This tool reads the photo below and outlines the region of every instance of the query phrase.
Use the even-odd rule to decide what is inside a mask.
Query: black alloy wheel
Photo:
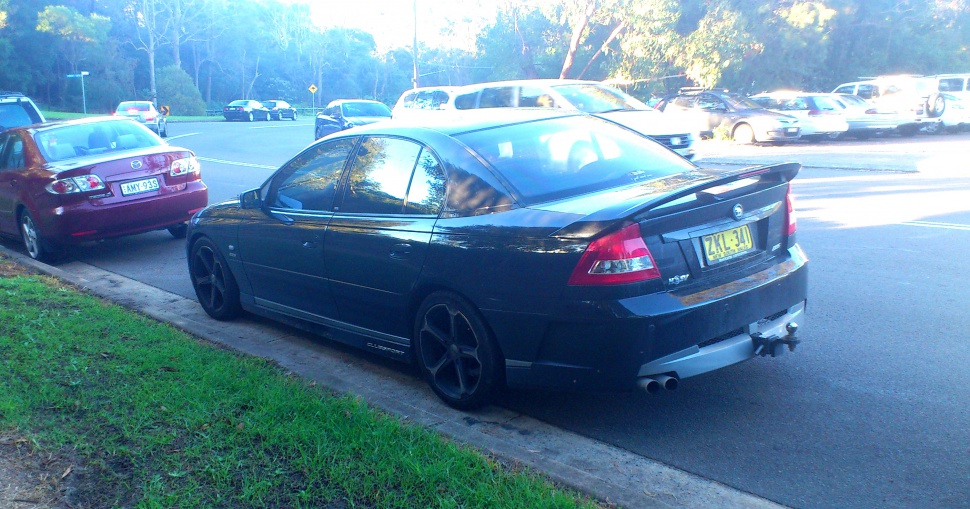
[[[450,406],[463,410],[471,410],[487,405],[504,384],[501,357],[491,333],[478,313],[466,300],[450,292],[435,292],[426,299],[418,311],[415,327],[415,353],[419,365],[433,391]]]
[[[267,111],[265,114],[264,122],[265,121],[270,121],[271,119],[270,113]]]
[[[207,238],[199,238],[192,246],[189,262],[191,281],[199,301],[204,310],[213,318],[219,320],[229,320],[238,316],[241,312],[239,288],[225,260],[213,242]]]
[[[296,110],[293,110],[291,117],[291,120],[296,121],[297,119],[297,114]]]
[[[249,122],[253,122],[255,119],[255,117],[253,113],[251,111],[248,116],[248,120]]]
[[[19,219],[20,230],[25,249],[30,257],[38,261],[51,261],[54,257],[54,252],[48,248],[46,243],[37,228],[29,212],[24,210]]]

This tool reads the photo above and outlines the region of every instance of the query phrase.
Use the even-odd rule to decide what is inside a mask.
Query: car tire
[[[21,235],[25,250],[32,259],[43,262],[54,260],[55,256],[54,251],[45,240],[37,228],[29,212],[25,210],[21,214],[18,221]]]
[[[168,137],[167,128],[167,124],[168,123],[164,122],[159,124],[159,136],[163,138],[167,138]]]
[[[193,242],[190,252],[189,265],[191,282],[201,306],[208,315],[217,320],[231,320],[241,314],[240,295],[237,283],[225,259],[218,250],[217,246],[205,236]]]
[[[291,120],[296,121],[297,119],[297,113],[294,109],[293,113],[292,111]]]
[[[486,406],[504,385],[502,357],[492,333],[479,313],[467,300],[451,292],[439,291],[428,296],[418,310],[414,328],[414,353],[417,363],[433,391],[449,406],[462,410],[470,410]]]
[[[732,134],[732,139],[738,143],[749,144],[755,143],[757,140],[753,129],[749,124],[741,123],[736,126]]]
[[[178,239],[182,239],[186,237],[188,225],[185,222],[174,225],[168,226],[167,230],[174,238]]]
[[[253,113],[251,111],[248,116],[248,122],[253,122],[255,119],[255,117]]]
[[[270,113],[268,112],[266,112],[265,116],[264,121],[269,122],[271,119]]]
[[[938,94],[933,94],[928,98],[926,107],[927,109],[927,115],[932,118],[939,118],[945,111],[946,107],[946,103],[945,99],[942,95],[937,93]]]

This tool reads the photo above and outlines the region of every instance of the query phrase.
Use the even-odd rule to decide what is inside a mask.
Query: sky
[[[323,27],[337,27],[358,28],[373,34],[379,50],[412,46],[414,36],[415,0],[318,0],[310,2],[312,18],[317,25]],[[507,4],[509,0],[416,0],[419,44],[434,47],[446,46],[473,50],[475,37],[486,24],[494,20],[499,4]],[[454,21],[454,34],[441,33]]]

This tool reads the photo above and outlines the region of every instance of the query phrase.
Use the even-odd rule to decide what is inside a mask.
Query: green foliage
[[[183,69],[173,66],[167,66],[159,70],[157,74],[158,105],[166,105],[170,107],[172,113],[178,115],[204,115],[206,107],[198,88],[196,88],[190,76]]]

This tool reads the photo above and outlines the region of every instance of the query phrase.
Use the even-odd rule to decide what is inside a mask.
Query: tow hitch
[[[775,336],[765,337],[758,333],[750,334],[755,348],[754,353],[763,357],[770,355],[776,358],[784,353],[783,347],[787,344],[788,349],[793,352],[796,346],[800,341],[795,337],[798,327],[797,323],[791,322],[786,327],[787,335],[783,337]]]

